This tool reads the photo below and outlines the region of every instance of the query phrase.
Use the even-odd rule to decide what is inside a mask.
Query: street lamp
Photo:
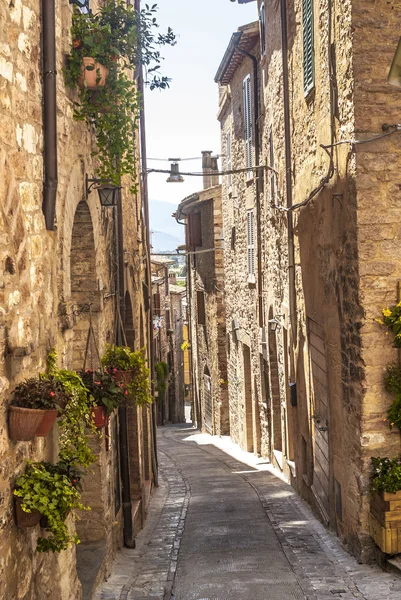
[[[93,189],[97,190],[99,195],[100,203],[103,207],[111,207],[116,206],[117,202],[118,195],[118,191],[122,188],[112,183],[112,182],[94,178],[90,179],[86,173],[86,200]]]
[[[168,159],[174,162],[171,163],[170,174],[168,178],[167,178],[166,182],[172,183],[172,182],[176,183],[180,182],[178,183],[184,182],[184,178],[182,176],[179,172],[179,166],[178,159]]]

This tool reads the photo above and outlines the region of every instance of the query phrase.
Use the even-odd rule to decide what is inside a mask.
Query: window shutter
[[[201,218],[201,213],[192,213],[188,215],[188,225],[189,243],[190,247],[202,246]]]
[[[157,293],[153,294],[153,307],[155,315],[160,315],[160,293]]]
[[[197,291],[197,308],[198,324],[203,325],[207,324],[206,323],[205,312],[205,303],[204,292],[200,291]]]
[[[254,211],[250,209],[247,213],[247,238],[248,260],[248,279],[254,279],[255,271],[255,255],[254,232]]]
[[[232,168],[231,153],[231,132],[230,129],[227,133],[226,138],[226,163],[227,169],[229,172]],[[232,175],[228,173],[227,182],[229,187],[231,187],[232,183]]]
[[[245,145],[245,158],[246,168],[251,169],[253,165],[252,146],[252,117],[251,94],[251,78],[248,74],[243,81],[243,97],[244,105]],[[247,179],[252,179],[252,172],[250,169],[247,173]]]
[[[272,127],[270,127],[269,140],[269,158],[270,165],[273,169],[275,165],[274,154],[274,141]],[[275,178],[276,176],[274,172],[270,170],[270,183],[271,199],[271,203],[274,204],[275,202],[275,186],[276,182]]]
[[[260,7],[260,15],[259,19],[260,23],[260,27],[261,47],[261,52],[262,56],[264,56],[266,52],[266,30],[265,9],[265,5],[263,2]]]
[[[314,87],[314,38],[313,15],[313,0],[303,0],[303,11],[302,15],[303,25],[303,60],[304,82],[304,92],[306,96]]]

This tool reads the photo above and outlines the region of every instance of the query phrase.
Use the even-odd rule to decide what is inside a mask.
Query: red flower
[[[125,390],[124,395],[128,395],[128,390]]]
[[[100,385],[100,381],[96,381],[94,382],[96,385]]]
[[[55,396],[55,392],[52,391],[48,394],[52,397],[54,397]]]
[[[113,368],[113,372],[115,373],[119,370],[117,368]]]

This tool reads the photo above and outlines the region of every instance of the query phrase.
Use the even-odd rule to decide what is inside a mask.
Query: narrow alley
[[[376,565],[361,565],[342,548],[338,538],[323,527],[289,485],[273,473],[266,462],[238,449],[224,439],[201,434],[188,425],[159,428],[160,485],[153,497],[146,526],[138,536],[136,550],[125,549],[117,556],[110,578],[99,590],[97,600],[277,600],[306,599],[310,600],[349,599],[373,600],[401,599],[401,579],[383,571]]]

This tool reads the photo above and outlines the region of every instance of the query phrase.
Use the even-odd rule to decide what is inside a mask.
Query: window
[[[226,136],[226,166],[229,172],[232,168],[231,153],[231,132],[229,129]],[[232,175],[228,173],[227,179],[227,183],[230,188],[232,185]]]
[[[260,26],[261,48],[261,53],[263,57],[266,53],[266,32],[265,11],[265,6],[264,2],[263,2],[260,7],[260,14],[259,18]]]
[[[154,314],[156,315],[160,315],[161,310],[160,297],[160,293],[158,292],[153,294],[153,306]]]
[[[244,112],[245,155],[246,168],[250,169],[247,173],[247,180],[252,179],[252,171],[251,169],[253,165],[252,146],[252,128],[251,85],[251,78],[248,74],[243,81],[243,90]]]
[[[201,213],[190,213],[188,216],[188,228],[189,246],[191,247],[202,246],[201,218]]]
[[[251,284],[255,282],[255,255],[254,232],[254,211],[250,209],[247,213],[247,246],[248,268],[248,280]]]
[[[304,83],[304,92],[306,96],[314,87],[314,38],[313,15],[313,0],[303,0],[303,11],[302,15],[303,29],[303,61]]]
[[[197,291],[197,316],[198,324],[200,325],[204,325],[206,324],[205,311],[205,301],[204,292],[202,291]]]

